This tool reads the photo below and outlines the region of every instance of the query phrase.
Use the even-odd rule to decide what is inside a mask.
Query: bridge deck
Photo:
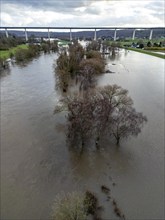
[[[26,26],[22,27],[14,26],[16,27],[5,26],[1,26],[3,27],[0,27],[0,29],[8,29],[12,30],[21,29],[88,29],[86,30],[93,29],[97,29],[112,30],[119,29],[117,30],[128,29],[141,29],[139,30],[154,29],[152,30],[157,29],[165,29],[164,27],[120,27],[116,26],[116,27],[109,26],[109,27],[100,26],[96,27],[98,26],[84,27],[71,27],[73,26],[67,27],[48,27],[50,26],[46,27],[24,27]]]

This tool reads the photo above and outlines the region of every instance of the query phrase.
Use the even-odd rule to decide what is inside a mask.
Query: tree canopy
[[[128,91],[119,86],[115,85],[108,85],[100,88],[87,90],[85,96],[78,93],[76,95],[65,98],[65,106],[67,106],[67,112],[68,110],[67,119],[67,124],[68,128],[67,139],[70,145],[84,147],[85,143],[89,138],[95,140],[96,147],[98,147],[100,139],[105,135],[114,136],[118,145],[120,140],[127,137],[132,136],[136,136],[140,133],[143,126],[147,119],[142,113],[137,112],[133,106],[133,100],[128,96]]]

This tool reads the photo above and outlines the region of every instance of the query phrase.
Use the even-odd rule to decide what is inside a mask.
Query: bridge
[[[164,27],[106,27],[108,26],[104,27],[100,26],[99,27],[93,26],[91,27],[0,27],[0,30],[5,30],[6,35],[7,39],[9,36],[8,31],[11,30],[24,30],[25,34],[25,38],[27,42],[28,40],[28,30],[36,30],[38,29],[43,30],[47,30],[48,36],[49,41],[50,39],[50,30],[68,30],[70,34],[70,41],[72,41],[72,30],[89,30],[93,29],[94,33],[94,40],[97,40],[97,30],[114,30],[114,36],[113,38],[115,42],[117,38],[117,31],[120,30],[132,30],[132,40],[136,39],[135,38],[135,35],[137,30],[150,30],[149,40],[152,40],[153,31],[157,29],[164,29]]]

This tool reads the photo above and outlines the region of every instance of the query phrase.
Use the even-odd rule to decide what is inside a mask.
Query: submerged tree
[[[129,106],[133,105],[133,100],[128,95],[128,90],[122,88],[122,87],[115,84],[113,85],[107,85],[103,87],[98,88],[98,92],[104,97],[108,97],[107,98],[114,109],[116,107]]]
[[[88,44],[86,48],[88,52],[89,51],[91,50],[98,51],[99,51],[101,46],[100,42],[99,42],[95,40],[94,40]]]
[[[69,70],[71,77],[73,77],[78,73],[79,69],[79,65],[82,60],[83,60],[85,52],[82,46],[77,42],[74,43],[76,44],[70,45],[69,49],[68,53],[69,51]]]
[[[105,62],[103,58],[102,58],[100,53],[96,51],[88,51],[86,55],[86,59],[84,59],[80,62],[79,67],[79,71],[76,77],[76,82],[79,82],[80,84],[79,89],[82,90],[86,90],[95,86],[96,81],[95,76],[104,72],[105,66]]]
[[[96,58],[94,59],[99,59],[102,60],[100,59],[104,60],[103,59],[100,52],[93,50],[89,50],[91,51],[87,51],[86,56],[87,59]]]
[[[63,91],[66,92],[69,85],[69,80],[75,78],[77,83],[78,81],[80,84],[80,90],[86,90],[89,88],[93,87],[95,83],[95,75],[99,74],[104,72],[105,65],[105,61],[104,60],[101,56],[99,52],[95,51],[89,51],[86,55],[86,60],[84,57],[84,50],[80,44],[78,43],[74,43],[76,44],[70,45],[68,52],[65,52],[61,53],[57,60],[56,65],[56,72],[57,80],[58,84]]]
[[[68,123],[68,134],[67,136],[70,143],[70,145],[75,145],[77,146],[80,142],[82,151],[85,144],[85,141],[93,135],[93,106],[91,101],[92,100],[87,98],[85,99],[81,97],[77,96],[78,97],[74,97],[72,100],[68,100],[68,117],[67,115]]]
[[[70,75],[69,72],[69,58],[66,52],[65,53],[61,53],[57,60],[56,73],[57,75],[56,76],[58,88],[59,87],[64,91],[62,92],[66,92],[69,84]]]
[[[112,115],[116,108],[122,108],[130,106],[132,106],[133,102],[131,98],[128,95],[128,90],[124,89],[121,87],[117,85],[106,85],[108,86],[101,87],[97,89],[97,94],[98,94],[100,98],[99,97],[100,102],[100,106],[97,111],[96,117],[97,125],[95,128],[96,138],[96,145],[100,144],[99,143],[99,141],[102,136],[103,135],[109,133],[109,125],[111,124],[112,116]],[[99,109],[99,113],[98,111]]]
[[[79,142],[81,139],[82,147],[84,146],[85,142],[88,138],[95,138],[96,147],[100,146],[99,145],[99,140],[105,135],[109,134],[116,138],[116,143],[119,144],[120,139],[129,137],[130,136],[136,136],[140,133],[143,126],[147,119],[142,113],[138,113],[133,107],[133,103],[132,99],[128,95],[128,91],[116,85],[109,85],[102,88],[99,88],[95,90],[88,90],[86,96],[82,97],[78,96],[68,102],[68,136],[69,140],[76,140]]]
[[[147,123],[147,118],[142,113],[136,112],[136,110],[131,106],[123,106],[125,107],[120,107],[115,109],[112,114],[111,117],[110,130],[110,134],[114,136],[116,140],[116,143],[119,144],[121,138],[127,138],[130,136],[136,136],[140,133],[143,126],[146,121]]]
[[[75,76],[78,72],[80,63],[84,56],[84,51],[81,45],[77,43],[73,45],[72,44],[69,48],[69,50],[67,53],[66,51],[61,53],[57,60],[56,65],[56,69],[55,67],[58,85],[63,91],[64,92],[66,92],[68,88],[69,84],[69,80]]]
[[[81,82],[80,83],[80,90],[87,90],[89,88],[93,87],[95,83],[95,75],[102,73],[104,70],[104,63],[101,59],[91,58],[89,59],[84,59],[80,64],[79,68],[79,72],[77,76],[77,81]]]

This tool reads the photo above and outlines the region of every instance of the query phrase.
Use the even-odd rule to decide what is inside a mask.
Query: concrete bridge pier
[[[48,38],[50,42],[50,36],[49,27],[48,29]]]
[[[96,30],[95,28],[94,35],[94,39],[96,42],[97,38]]]
[[[133,30],[132,40],[136,39],[135,38],[136,29]]]
[[[72,30],[70,28],[70,41],[72,41]]]
[[[150,31],[149,41],[150,40],[152,40],[153,30],[152,28]]]
[[[5,31],[6,35],[6,39],[7,38],[9,37],[8,32],[6,27]]]
[[[26,27],[25,29],[25,37],[26,43],[28,41],[28,37]]]
[[[116,41],[117,31],[117,29],[115,29],[114,36],[114,41]]]

